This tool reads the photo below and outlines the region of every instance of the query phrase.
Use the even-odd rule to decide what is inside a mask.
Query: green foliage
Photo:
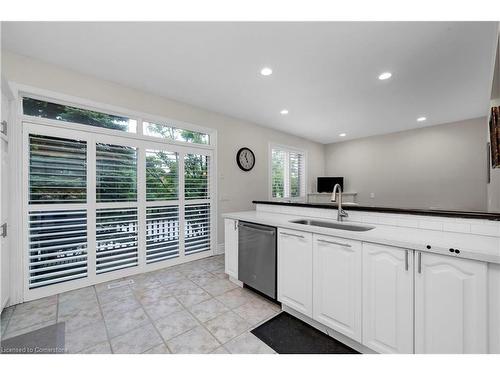
[[[79,108],[53,103],[38,100],[26,97],[23,97],[23,113],[27,115],[64,121],[68,122],[77,123],[104,128],[116,130],[128,131],[129,123],[129,119],[127,118]]]
[[[97,198],[98,202],[123,201],[133,201],[137,199],[137,161],[136,150],[130,147],[98,144],[97,149]],[[23,112],[27,115],[64,121],[117,130],[128,131],[129,123],[128,118],[78,108],[25,97],[23,101]],[[179,180],[178,182],[179,162],[178,154],[164,151],[148,152],[146,159],[146,188],[148,201],[163,200],[178,200]],[[85,198],[85,176],[81,177],[72,176],[70,171],[58,171],[50,176],[52,180],[43,182],[47,188],[41,188],[42,182],[33,184],[31,193],[35,199],[64,201]],[[208,198],[208,156],[188,154],[185,157],[185,199]],[[198,144],[209,144],[209,136],[203,133],[176,128],[159,124],[148,123],[148,131],[162,138]],[[65,187],[59,194],[55,196],[53,187]],[[46,158],[55,158],[56,155],[47,154]],[[32,182],[38,176],[31,175]],[[60,155],[66,161],[67,155]],[[31,156],[32,163],[36,160]]]

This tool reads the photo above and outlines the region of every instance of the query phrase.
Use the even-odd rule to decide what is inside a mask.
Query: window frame
[[[285,201],[298,202],[305,201],[307,197],[308,185],[307,175],[308,165],[307,166],[308,159],[307,150],[302,149],[291,146],[284,145],[276,143],[270,142],[268,149],[268,194],[269,200],[276,201]],[[303,189],[301,186],[301,193],[299,197],[295,197],[285,196],[282,198],[273,197],[272,186],[272,153],[275,149],[286,152],[285,165],[288,167],[289,163],[289,153],[298,153],[302,154],[304,160],[303,165],[304,170],[303,177],[304,178]],[[285,192],[290,189],[289,168],[286,168],[285,171],[285,176],[288,177],[284,181]]]
[[[13,231],[13,260],[19,263],[18,283],[13,283],[12,303],[27,301],[95,284],[150,271],[214,255],[217,251],[217,130],[143,113],[31,87],[8,81],[9,88],[13,91],[14,125],[10,134],[13,145],[12,155],[17,161],[11,167],[23,171],[10,181],[14,194],[11,204],[11,209],[15,214],[12,221],[14,227],[18,222],[20,231]],[[95,162],[95,143],[104,143],[138,147],[137,170],[137,192],[138,198],[136,202],[116,202],[72,204],[50,204],[50,210],[54,210],[62,206],[66,209],[84,207],[88,210],[87,222],[88,252],[88,269],[93,268],[93,276],[30,290],[27,280],[29,266],[28,257],[29,233],[27,213],[34,210],[28,203],[28,173],[29,151],[26,147],[29,143],[30,126],[34,126],[38,129],[31,133],[72,139],[78,133],[87,141],[87,153],[94,156],[87,157],[87,175],[88,195],[95,194],[96,185]],[[171,205],[176,202],[179,207],[179,216],[184,209],[183,197],[175,201],[146,201],[145,171],[146,167],[146,149],[173,151],[178,152],[179,160],[183,160],[185,154],[200,154],[210,156],[210,168],[211,172],[210,185],[211,197],[205,201],[210,202],[211,211],[209,217],[211,225],[210,251],[190,255],[186,260],[184,256],[159,262],[146,264],[146,243],[140,244],[139,266],[97,275],[95,273],[95,219],[97,209],[102,208],[138,207],[139,235],[145,237],[146,227],[146,209],[154,206]],[[23,114],[23,99],[26,96],[50,102],[127,117],[137,120],[137,133],[133,133],[38,117]],[[144,121],[152,121],[172,124],[179,128],[209,134],[210,144],[197,144],[141,135]],[[37,205],[36,210],[45,210],[44,205]],[[179,185],[183,184],[183,177],[179,176]],[[184,173],[184,162],[181,169],[178,173]],[[178,251],[184,255],[184,247]]]

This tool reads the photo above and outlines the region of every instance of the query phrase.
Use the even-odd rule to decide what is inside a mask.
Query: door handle
[[[420,251],[418,254],[418,273],[421,274],[422,272],[422,254]]]
[[[302,235],[288,233],[284,232],[280,232],[280,235],[284,235],[289,236],[300,238],[304,238],[304,236]]]
[[[345,243],[341,243],[333,241],[330,241],[322,239],[318,239],[317,241],[319,242],[331,244],[337,245],[345,247],[353,247],[349,244]]]
[[[4,238],[7,237],[7,224],[6,222],[2,224],[0,228],[0,237]]]
[[[237,227],[247,230],[259,232],[269,234],[274,234],[274,231],[270,230],[261,229],[248,226],[242,225],[241,224]]]
[[[406,250],[405,255],[405,270],[408,271],[409,267],[409,250]]]
[[[234,230],[237,230],[238,228],[238,221],[234,220]]]

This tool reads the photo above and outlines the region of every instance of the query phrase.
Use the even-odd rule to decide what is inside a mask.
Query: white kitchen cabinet
[[[415,252],[415,353],[487,353],[487,263],[427,253]]]
[[[225,255],[225,273],[234,278],[234,279],[238,279],[238,220],[229,219],[225,219],[225,243],[224,247]]]
[[[278,233],[278,301],[307,316],[312,317],[312,233],[279,228]]]
[[[413,250],[408,250],[382,245],[367,243],[363,243],[362,263],[363,269],[363,345],[380,353],[413,353]]]
[[[361,242],[340,238],[318,235],[314,235],[313,248],[313,318],[317,321],[361,343],[362,310]]]

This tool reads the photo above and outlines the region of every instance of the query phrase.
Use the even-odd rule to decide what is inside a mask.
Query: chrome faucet
[[[348,213],[342,208],[342,190],[340,184],[336,184],[334,187],[331,198],[331,202],[335,202],[337,201],[336,197],[337,191],[338,189],[338,198],[337,221],[343,221],[343,218],[348,217]]]

